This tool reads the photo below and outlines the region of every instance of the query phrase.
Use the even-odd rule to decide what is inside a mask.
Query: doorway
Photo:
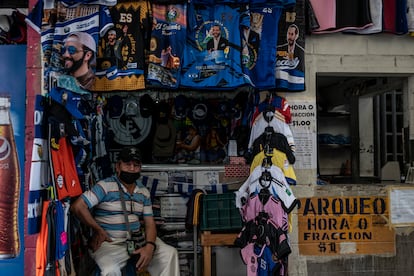
[[[379,183],[385,179],[382,170],[390,162],[397,162],[399,172],[393,172],[399,176],[404,175],[408,158],[404,141],[408,141],[408,127],[404,127],[404,99],[407,95],[404,90],[406,79],[402,77],[370,76],[363,77],[357,76],[332,76],[317,75],[317,84],[316,95],[318,110],[317,121],[318,157],[318,174],[320,179],[330,184],[343,183],[355,184],[366,183]]]

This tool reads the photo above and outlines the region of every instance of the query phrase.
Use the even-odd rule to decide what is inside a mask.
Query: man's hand
[[[111,242],[112,240],[108,235],[105,230],[101,229],[95,232],[89,242],[89,245],[93,252],[95,252],[101,245],[104,241],[106,241]]]
[[[155,248],[154,246],[150,244],[146,244],[146,245],[134,251],[134,254],[140,254],[140,257],[136,265],[138,271],[144,270],[148,266],[152,259]]]

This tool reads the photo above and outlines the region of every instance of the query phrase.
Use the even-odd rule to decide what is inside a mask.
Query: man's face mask
[[[120,180],[124,182],[125,183],[129,184],[136,183],[134,182],[140,178],[140,172],[134,173],[129,172],[121,171],[119,176]]]

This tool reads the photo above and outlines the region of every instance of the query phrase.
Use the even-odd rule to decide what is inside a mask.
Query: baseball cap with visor
[[[142,159],[141,154],[139,149],[135,147],[126,147],[122,149],[118,156],[118,160],[120,161],[127,162],[134,161],[140,163],[142,162]]]

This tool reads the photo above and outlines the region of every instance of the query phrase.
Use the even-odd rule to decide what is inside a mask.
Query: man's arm
[[[153,217],[151,216],[147,216],[149,217],[144,217],[145,231],[146,241],[149,242],[155,242],[157,235],[157,233],[155,221]]]
[[[193,151],[197,149],[200,145],[201,141],[201,136],[197,134],[192,139],[190,144],[188,145],[184,144],[180,144],[180,147],[185,150],[189,151]]]
[[[82,223],[89,227],[93,230],[94,234],[91,240],[90,245],[93,251],[95,251],[99,248],[103,241],[112,241],[104,229],[100,226],[97,223],[93,217],[87,205],[83,199],[80,197],[71,205],[70,211],[74,214],[80,219]]]
[[[152,259],[153,254],[156,248],[155,242],[157,235],[157,233],[155,221],[153,217],[151,216],[145,216],[144,219],[145,233],[146,245],[135,252],[140,254],[140,257],[136,265],[139,271],[140,270],[147,267]]]

